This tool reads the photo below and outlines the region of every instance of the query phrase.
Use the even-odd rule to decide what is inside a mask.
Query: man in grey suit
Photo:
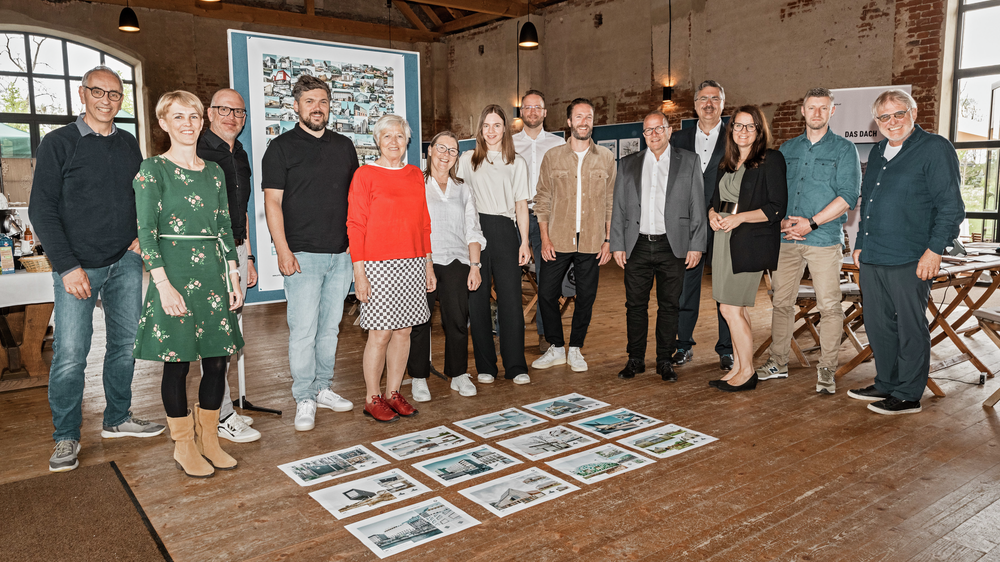
[[[656,355],[656,370],[663,380],[672,382],[678,380],[670,359],[676,349],[679,302],[685,270],[697,266],[707,245],[707,223],[703,175],[699,157],[690,151],[669,147],[671,131],[666,115],[659,111],[652,111],[643,120],[643,134],[647,144],[647,149],[621,159],[615,185],[610,238],[610,248],[617,264],[624,269],[627,313],[628,361],[618,378],[629,379],[644,371],[647,339],[649,294],[655,280],[657,288]]]

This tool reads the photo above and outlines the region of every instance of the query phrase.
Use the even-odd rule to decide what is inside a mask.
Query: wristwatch
[[[604,239],[604,243],[610,243],[610,239],[609,238],[605,238],[607,239]]]
[[[482,267],[482,266],[481,262],[470,262],[470,266],[473,266],[481,269]]]
[[[819,226],[812,217],[809,219],[809,223],[810,225],[812,230],[816,230]]]
[[[252,254],[248,254],[247,259],[250,261],[255,263],[256,261],[256,259],[254,255]]]

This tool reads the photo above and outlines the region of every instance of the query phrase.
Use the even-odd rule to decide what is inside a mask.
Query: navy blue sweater
[[[106,137],[93,134],[82,135],[75,122],[47,134],[39,145],[29,207],[30,220],[56,272],[63,275],[79,267],[96,268],[108,266],[119,260],[137,236],[136,208],[132,182],[142,161],[140,148],[134,136],[121,129]]]

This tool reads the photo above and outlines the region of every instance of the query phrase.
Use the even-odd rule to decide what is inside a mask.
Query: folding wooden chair
[[[989,308],[976,310],[974,314],[982,331],[1000,348],[1000,334],[997,333],[1000,331],[1000,307]],[[1000,390],[996,390],[982,405],[993,408],[1000,400]],[[991,378],[995,375],[992,371],[986,374]]]

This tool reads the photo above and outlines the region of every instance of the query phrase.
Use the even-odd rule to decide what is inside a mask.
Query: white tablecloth
[[[54,302],[54,294],[52,272],[29,273],[19,269],[15,274],[8,274],[0,275],[0,308],[14,306],[50,302]]]

